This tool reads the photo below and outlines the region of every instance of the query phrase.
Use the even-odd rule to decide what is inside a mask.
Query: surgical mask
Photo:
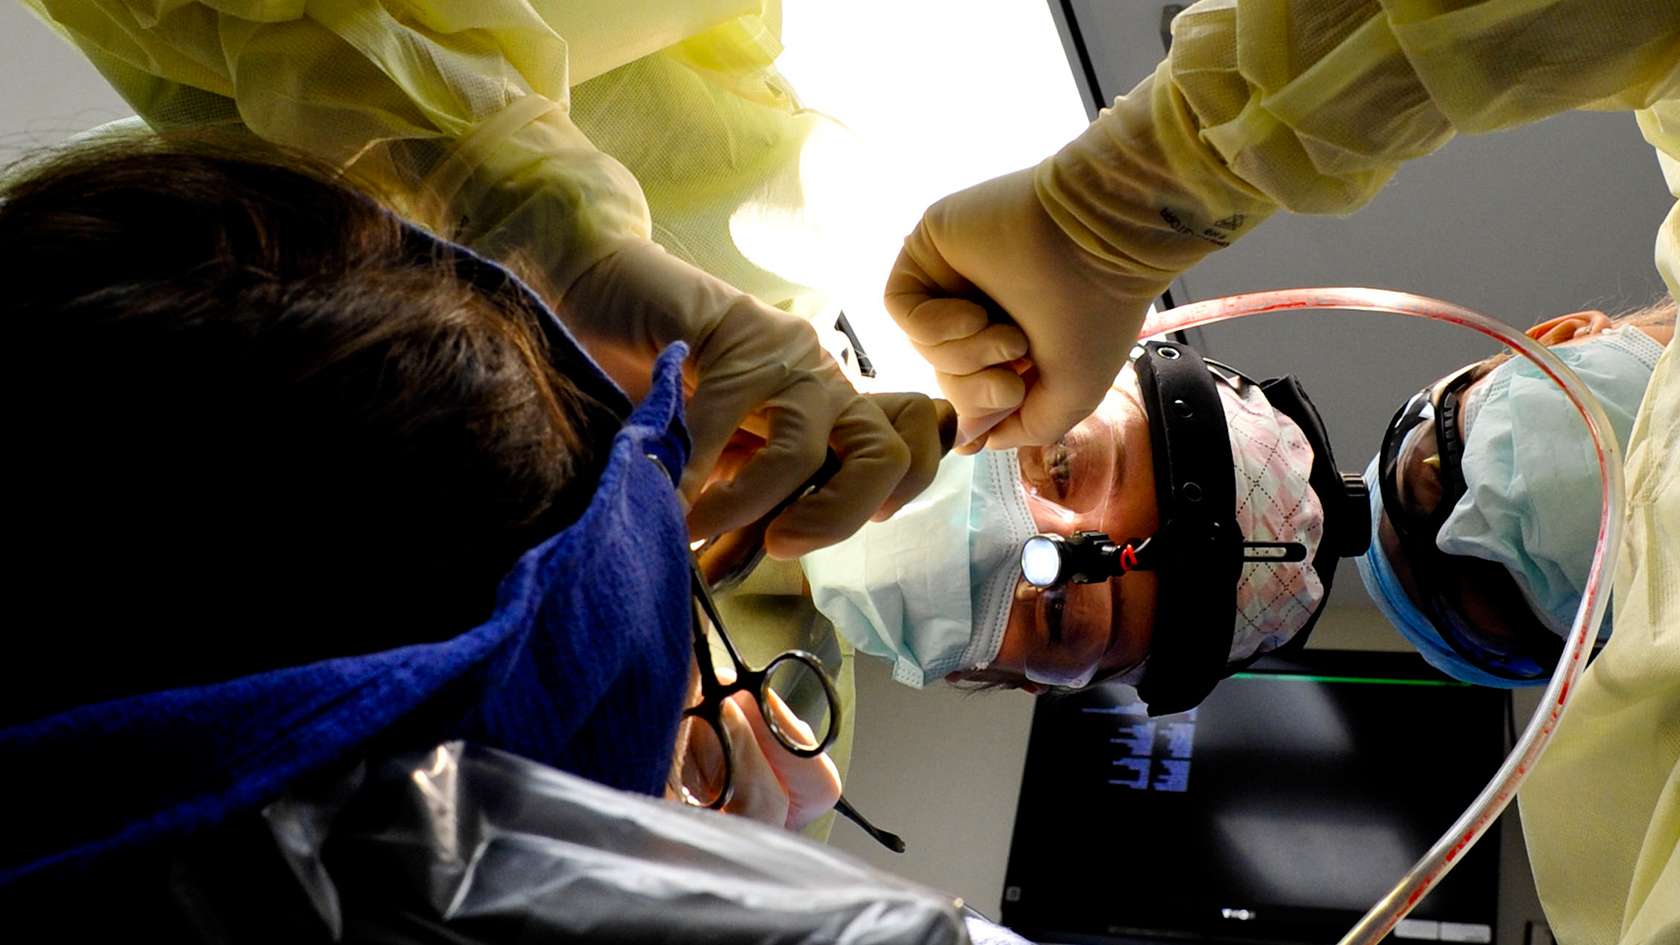
[[[1516,358],[1498,367],[1467,399],[1465,420],[1468,434],[1461,464],[1467,488],[1435,539],[1442,552],[1498,562],[1509,572],[1537,617],[1559,636],[1567,634],[1579,605],[1597,540],[1599,473],[1595,452],[1583,421],[1559,389],[1532,364]],[[1639,329],[1627,325],[1578,343],[1555,346],[1551,349],[1596,395],[1610,420],[1619,444],[1624,448],[1662,346]],[[1600,629],[1601,637],[1610,630],[1608,613]]]
[[[986,667],[999,651],[1019,576],[1019,548],[1036,531],[1021,482],[1017,454],[1014,450],[945,457],[931,486],[887,521],[869,524],[848,540],[802,558],[814,605],[854,647],[865,653],[892,661],[895,680],[919,688],[952,672]]]

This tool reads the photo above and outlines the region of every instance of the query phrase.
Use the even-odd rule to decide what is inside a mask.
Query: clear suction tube
[[[1624,501],[1623,462],[1607,416],[1580,379],[1544,347],[1499,321],[1447,302],[1401,292],[1360,288],[1313,288],[1250,293],[1190,304],[1159,313],[1144,323],[1143,336],[1183,330],[1236,318],[1288,311],[1343,310],[1393,314],[1430,319],[1473,330],[1503,343],[1530,361],[1561,387],[1586,423],[1595,448],[1603,482],[1597,544],[1581,605],[1565,642],[1564,651],[1536,711],[1493,779],[1434,845],[1340,941],[1341,945],[1376,945],[1443,878],[1506,808],[1546,747],[1579,680],[1609,600],[1608,571],[1621,544]]]

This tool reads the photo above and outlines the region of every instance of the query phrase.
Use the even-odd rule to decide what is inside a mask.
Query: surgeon
[[[886,281],[887,308],[941,376],[941,387],[964,416],[970,441],[1000,448],[1053,442],[1096,408],[1134,341],[1147,306],[1180,272],[1251,231],[1274,212],[1346,213],[1366,203],[1405,160],[1428,155],[1458,133],[1492,132],[1576,108],[1632,110],[1673,191],[1680,196],[1680,7],[1666,0],[1517,0],[1501,3],[1206,0],[1175,17],[1170,57],[1070,144],[1038,166],[951,195],[928,208]],[[1666,943],[1680,925],[1680,635],[1680,566],[1673,555],[1680,521],[1680,368],[1671,345],[1659,359],[1629,435],[1625,469],[1629,498],[1626,541],[1617,554],[1613,636],[1587,673],[1521,800],[1531,862],[1553,932],[1564,942]],[[1671,295],[1680,290],[1680,210],[1671,210],[1657,235],[1656,262]],[[1033,369],[1019,372],[1022,350]]]
[[[1097,412],[1051,447],[947,456],[930,488],[887,521],[868,524],[852,538],[802,558],[803,574],[788,580],[763,563],[745,575],[740,592],[718,601],[731,628],[752,621],[784,627],[800,648],[823,655],[843,681],[854,669],[847,649],[889,661],[895,680],[918,689],[939,682],[1044,692],[1115,680],[1133,685],[1154,715],[1193,709],[1219,681],[1279,647],[1302,647],[1329,596],[1337,559],[1362,553],[1368,539],[1368,502],[1359,476],[1339,474],[1320,416],[1291,376],[1260,382],[1173,342],[1139,345]],[[806,798],[822,795],[787,777],[792,807],[810,809]],[[1052,572],[1039,573],[1044,559],[1023,546],[1050,554]],[[755,642],[735,639],[734,648],[745,651]],[[714,548],[706,547],[700,559],[710,565]],[[790,692],[797,710],[810,707]]]
[[[1368,531],[1365,492],[1357,477],[1339,475],[1320,417],[1292,377],[1259,382],[1174,342],[1140,344],[1095,414],[1051,446],[948,457],[930,489],[887,522],[871,524],[841,544],[805,556],[803,564],[815,606],[862,652],[892,660],[894,679],[916,688],[940,680],[1016,686],[1035,693],[1114,679],[1133,684],[1154,714],[1188,710],[1222,678],[1283,644],[1302,645],[1325,601],[1337,558],[1363,552]]]
[[[1432,382],[1398,410],[1367,473],[1372,501],[1372,549],[1357,562],[1366,587],[1387,618],[1434,666],[1467,682],[1506,687],[1543,684],[1549,679],[1584,593],[1597,533],[1599,478],[1597,459],[1583,422],[1560,389],[1526,361],[1499,354]],[[1675,307],[1670,300],[1614,319],[1594,310],[1559,316],[1530,327],[1528,336],[1548,345],[1584,381],[1603,407],[1624,450],[1655,365],[1674,335]],[[1613,607],[1598,630],[1601,642],[1611,631]]]
[[[734,243],[730,222],[742,213],[797,217],[804,207],[796,173],[804,144],[827,120],[803,109],[775,69],[780,10],[722,3],[532,4],[519,0],[337,1],[279,5],[194,1],[152,10],[121,0],[28,0],[28,7],[83,52],[153,131],[226,125],[374,181],[413,217],[448,219],[466,244],[496,259],[527,261],[571,329],[618,381],[636,394],[654,357],[674,340],[690,344],[686,375],[695,448],[682,482],[694,536],[707,538],[755,520],[814,473],[832,448],[841,464],[838,474],[780,514],[765,536],[770,555],[786,559],[843,538],[872,517],[888,515],[930,480],[939,451],[926,402],[892,416],[854,391],[805,318],[814,312],[813,291],[756,264]],[[700,489],[732,435],[742,427],[768,439],[768,446],[731,478]]]

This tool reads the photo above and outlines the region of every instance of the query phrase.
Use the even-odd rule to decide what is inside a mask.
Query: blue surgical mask
[[[1509,572],[1537,617],[1559,636],[1567,635],[1580,603],[1597,540],[1601,479],[1595,452],[1584,422],[1560,389],[1527,360],[1514,359],[1498,367],[1470,395],[1466,404],[1467,439],[1461,463],[1467,488],[1438,533],[1437,545],[1444,553],[1480,558],[1501,564]],[[1604,332],[1588,340],[1550,349],[1583,380],[1601,404],[1623,450],[1662,346],[1637,328],[1629,326]],[[1611,623],[1607,612],[1599,635],[1607,634]]]
[[[1015,450],[946,456],[931,486],[887,521],[867,525],[848,540],[805,556],[802,561],[815,606],[857,650],[892,661],[894,679],[918,689],[955,671],[986,667],[996,656],[1002,640],[1019,576],[1019,553],[1024,542],[1036,532],[1021,479]]]

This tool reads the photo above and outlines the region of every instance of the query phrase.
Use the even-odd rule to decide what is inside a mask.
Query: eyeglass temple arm
[[[895,853],[904,853],[906,848],[905,841],[897,835],[877,827],[870,822],[851,805],[842,794],[836,802],[835,810],[846,817],[885,847]]]

